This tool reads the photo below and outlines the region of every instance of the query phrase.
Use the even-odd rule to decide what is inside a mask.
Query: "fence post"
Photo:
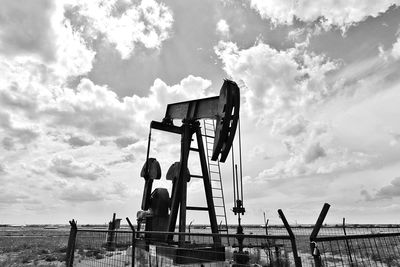
[[[109,222],[108,230],[109,230],[107,234],[106,242],[106,246],[107,250],[115,251],[115,245],[116,245],[115,241],[116,219],[116,213],[113,213],[113,216],[112,221]]]
[[[296,267],[302,267],[302,264],[301,259],[298,255],[297,247],[294,233],[293,233],[291,228],[287,221],[287,220],[282,210],[280,209],[279,208],[278,213],[279,215],[290,237],[290,238],[295,264]]]
[[[321,228],[327,214],[330,207],[329,203],[325,203],[318,218],[316,223],[310,236],[310,243],[311,255],[313,256],[315,264],[315,267],[322,267],[322,263],[319,251],[317,245],[316,240],[317,242],[317,236]]]
[[[132,231],[132,244],[131,261],[132,259],[131,267],[134,267],[135,265],[135,244],[136,240],[135,233],[135,229],[128,217],[126,217],[126,219]]]
[[[70,221],[69,222],[71,226],[70,232],[67,249],[66,256],[66,266],[68,267],[72,267],[73,265],[74,256],[75,246],[77,231],[77,225],[75,220],[73,219],[74,220]]]
[[[348,253],[349,259],[351,266],[353,266],[353,262],[352,258],[351,251],[349,243],[350,242],[346,239],[345,239],[347,251]],[[345,218],[343,218],[343,222],[342,226],[343,228],[344,236],[347,236],[345,225]]]

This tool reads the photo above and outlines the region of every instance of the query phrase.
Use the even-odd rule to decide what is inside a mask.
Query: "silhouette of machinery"
[[[168,104],[164,118],[161,122],[151,121],[146,161],[141,171],[141,175],[145,180],[141,209],[137,214],[138,224],[145,223],[145,231],[163,231],[174,232],[177,225],[178,212],[179,220],[178,226],[179,232],[185,232],[186,226],[186,210],[195,210],[208,212],[211,232],[217,234],[218,226],[212,193],[212,188],[208,170],[201,130],[199,121],[205,119],[212,119],[216,121],[215,136],[211,159],[215,161],[225,162],[233,143],[239,119],[240,95],[239,88],[236,83],[230,80],[224,80],[219,96],[176,103]],[[155,158],[149,158],[152,129],[176,134],[181,136],[180,161],[172,164],[165,177],[173,182],[171,196],[165,188],[152,189],[153,181],[161,178],[161,166]],[[187,206],[187,184],[191,178],[201,179],[203,183],[207,206],[203,207]],[[188,157],[190,151],[198,152],[201,169],[201,175],[191,175],[188,168]],[[213,242],[218,245],[221,241],[219,236],[215,234]],[[182,120],[181,126],[174,126],[174,120]],[[151,239],[163,239],[155,233],[151,235]],[[196,148],[191,147],[193,138],[196,138],[197,144]],[[184,236],[179,235],[179,245],[184,243]]]

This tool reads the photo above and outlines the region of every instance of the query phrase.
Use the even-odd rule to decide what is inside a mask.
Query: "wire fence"
[[[151,266],[192,266],[196,264],[205,266],[212,263],[220,263],[216,266],[229,266],[234,263],[237,266],[248,266],[248,264],[262,266],[290,266],[293,261],[294,264],[293,253],[291,246],[291,241],[288,235],[277,236],[255,235],[238,235],[220,234],[216,235],[203,233],[156,233],[156,237],[152,237],[153,233],[147,232],[138,232],[139,236],[145,234],[141,238],[137,240],[137,250],[135,262],[140,266],[145,266],[150,262]],[[146,250],[150,252],[151,258],[146,257]],[[219,243],[215,244],[217,238]]]
[[[67,252],[67,266],[180,266],[184,267],[193,266],[240,266],[293,267],[370,266],[389,267],[400,266],[400,228],[396,226],[384,226],[346,225],[343,218],[343,225],[325,226],[323,222],[330,206],[325,204],[315,225],[290,227],[283,213],[279,213],[284,226],[271,226],[267,228],[249,228],[245,234],[218,234],[204,233],[204,230],[193,228],[191,233],[144,231],[137,231],[129,221],[131,231],[78,229],[76,223],[72,220]]]
[[[250,266],[294,266],[294,259],[291,240],[289,235],[274,236],[270,235],[240,235],[197,233],[146,232],[97,230],[77,229],[75,239],[75,244],[72,261],[67,262],[67,266],[191,266]]]
[[[346,227],[344,217],[340,233],[339,227],[323,227],[323,223],[330,207],[330,204],[325,203],[310,236],[310,248],[314,261],[315,267],[326,266],[390,266],[400,266],[400,233],[397,227],[380,227],[376,228],[368,227]]]
[[[116,266],[125,266],[130,265],[132,257],[132,245],[133,233],[130,231],[119,231],[78,229],[76,233],[76,237],[73,261],[73,266],[91,266],[95,267]]]
[[[392,229],[387,229],[389,231],[370,234],[330,235],[321,235],[313,240],[313,254],[316,258],[317,266],[400,266],[400,233],[389,232]]]
[[[284,234],[280,228],[281,235],[264,235],[246,234],[242,235],[226,234],[192,233],[148,232],[118,231],[78,229],[76,235],[73,264],[68,266],[188,266],[307,266],[400,266],[400,232],[393,232],[391,228],[383,228],[379,230],[351,227],[346,228],[351,234],[345,235],[342,227],[321,227],[319,235],[310,242],[310,234],[313,229],[309,227],[294,227],[295,240],[288,233]],[[301,265],[296,265],[296,254],[300,258]],[[293,240],[296,245],[296,253],[293,249]],[[219,243],[215,244],[216,236]]]

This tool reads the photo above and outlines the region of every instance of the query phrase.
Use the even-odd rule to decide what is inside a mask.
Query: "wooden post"
[[[111,222],[109,222],[109,226],[108,228],[106,244],[107,250],[115,250],[115,238],[116,220],[116,213],[113,213],[113,217]]]
[[[295,236],[291,229],[290,225],[289,225],[283,212],[280,208],[278,211],[278,213],[290,237],[291,244],[292,248],[293,255],[296,267],[302,267],[302,264],[301,259],[298,255],[297,247],[296,245]]]
[[[319,216],[312,232],[310,236],[310,245],[311,253],[314,259],[315,265],[315,267],[322,267],[322,261],[321,259],[319,250],[317,246],[317,236],[322,226],[326,216],[330,207],[330,205],[326,203],[325,203]]]
[[[345,239],[347,251],[348,252],[349,260],[352,267],[353,265],[353,261],[351,253],[350,244],[349,246],[349,241],[346,239]],[[347,236],[345,222],[345,218],[343,218],[342,229],[343,227],[344,236]]]
[[[134,227],[128,217],[126,217],[126,219],[132,231],[132,246],[131,259],[132,263],[131,261],[131,267],[134,267],[135,265],[135,246],[136,244],[135,231]]]
[[[76,239],[77,231],[77,225],[75,220],[73,219],[74,220],[70,221],[69,222],[71,226],[70,232],[67,249],[66,256],[66,266],[68,267],[72,267],[73,265],[74,255]]]

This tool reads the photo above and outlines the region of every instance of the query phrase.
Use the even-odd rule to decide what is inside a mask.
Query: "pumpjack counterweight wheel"
[[[176,162],[172,164],[168,170],[166,177],[167,180],[170,180],[174,182],[179,178],[180,164],[180,162]],[[186,168],[186,173],[184,174],[187,178],[186,177],[187,182],[190,182],[190,172],[188,168]]]
[[[234,139],[237,126],[239,118],[240,100],[240,95],[239,88],[235,82],[229,80],[225,80],[220,92],[219,100],[218,105],[218,113],[216,116],[216,121],[215,140],[213,149],[212,160],[215,162],[220,154],[220,162],[225,162],[228,155]]]
[[[142,210],[146,210],[149,208],[150,202],[151,192],[152,188],[153,180],[159,180],[161,177],[161,170],[159,162],[154,158],[149,158],[145,163],[142,168],[140,176],[141,175],[145,180],[144,191],[141,206]]]
[[[159,180],[161,177],[161,168],[159,162],[154,158],[149,158],[148,161],[145,162],[142,168],[140,175],[146,180],[150,179],[151,180],[155,180],[153,179]]]

